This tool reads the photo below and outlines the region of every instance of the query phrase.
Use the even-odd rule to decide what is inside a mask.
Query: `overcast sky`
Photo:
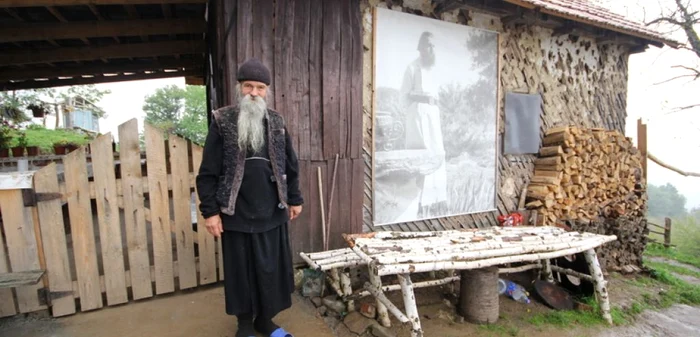
[[[675,65],[683,65],[697,67],[700,59],[691,52],[667,47],[661,48],[651,47],[645,52],[631,56],[629,61],[628,112],[626,135],[636,140],[637,119],[641,117],[648,126],[648,150],[663,161],[686,171],[700,172],[700,127],[700,107],[672,113],[674,107],[683,106],[700,103],[700,81],[678,80],[659,85],[654,84],[684,73],[680,70],[671,68]],[[171,84],[184,86],[184,78],[125,82],[97,85],[103,89],[110,89],[112,93],[104,98],[100,104],[108,113],[108,117],[100,121],[100,127],[103,133],[110,132],[116,137],[118,125],[132,118],[139,118],[139,128],[143,127],[143,113],[142,108],[144,96],[159,87]],[[700,177],[685,177],[661,167],[649,160],[648,167],[648,177],[651,184],[661,185],[668,182],[676,186],[688,199],[687,208],[700,207]],[[598,0],[600,2],[607,2],[616,12],[640,21],[658,16],[661,7],[672,8],[673,0],[630,0],[620,1]],[[685,42],[685,37],[682,32],[675,32],[672,36]]]

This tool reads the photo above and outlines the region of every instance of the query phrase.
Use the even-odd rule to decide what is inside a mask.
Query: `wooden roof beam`
[[[0,42],[14,42],[44,40],[75,39],[95,37],[134,36],[139,36],[165,34],[177,34],[200,33],[206,32],[206,22],[202,19],[138,19],[134,20],[73,22],[37,24],[31,23],[25,23],[8,26],[0,27]]]
[[[203,69],[194,69],[185,71],[167,72],[141,73],[129,75],[101,76],[103,77],[86,78],[56,79],[40,81],[6,82],[0,84],[0,91],[45,88],[63,86],[118,82],[138,80],[195,76],[202,76]]]
[[[209,0],[4,0],[0,2],[0,8],[21,7],[36,7],[59,6],[66,6],[87,5],[91,4],[96,5],[137,5],[160,4],[206,4]]]
[[[99,9],[93,4],[89,4],[88,6],[90,10],[91,10],[95,17],[98,21],[104,21],[104,19],[99,11]],[[113,40],[114,38],[115,42],[120,43],[120,41],[118,37],[117,36],[113,36]]]
[[[61,22],[63,23],[67,23],[68,21],[59,11],[58,9],[52,6],[46,7],[46,9],[57,19]],[[80,40],[87,45],[91,45],[88,39],[84,37],[79,37]]]
[[[125,64],[85,65],[77,67],[41,68],[34,67],[26,68],[7,69],[0,71],[0,81],[10,81],[42,79],[61,77],[75,77],[91,75],[91,76],[129,72],[158,71],[169,69],[183,69],[199,68],[203,67],[203,58],[191,60],[182,59],[180,60],[161,60],[157,62],[137,62]]]
[[[130,44],[121,44],[102,46],[68,47],[49,49],[36,49],[28,48],[20,50],[3,52],[0,56],[0,66],[4,66],[53,62],[63,62],[97,60],[102,58],[111,59],[119,58],[163,56],[189,54],[202,54],[205,50],[205,42],[202,40],[187,40],[183,41],[173,41]]]

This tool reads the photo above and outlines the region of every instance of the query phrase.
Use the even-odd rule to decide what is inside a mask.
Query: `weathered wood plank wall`
[[[487,14],[482,11],[454,10],[438,14],[434,13],[430,0],[407,1],[385,0],[361,0],[364,54],[363,61],[365,69],[372,69],[373,42],[372,37],[372,8],[377,6],[499,32],[501,36],[499,47],[500,80],[497,157],[498,175],[498,186],[497,211],[377,227],[372,226],[372,87],[372,75],[370,71],[363,73],[363,153],[365,174],[363,212],[364,231],[386,230],[409,231],[442,230],[497,225],[496,216],[516,209],[520,193],[526,185],[534,168],[534,155],[501,155],[504,127],[504,105],[506,92],[541,94],[542,98],[541,132],[552,127],[562,125],[575,125],[587,127],[602,127],[624,132],[626,111],[627,63],[630,47],[619,44],[599,44],[592,38],[571,36],[566,34],[555,34],[552,29],[522,24],[503,25],[500,16]]]
[[[212,38],[212,73],[208,84],[213,93],[209,100],[213,109],[234,103],[235,78],[237,67],[250,57],[259,59],[270,68],[272,75],[271,93],[267,104],[284,116],[300,161],[301,188],[305,199],[304,212],[289,228],[296,263],[300,261],[297,252],[322,250],[321,219],[317,169],[321,168],[325,210],[332,213],[329,248],[345,246],[340,234],[362,231],[363,161],[361,157],[362,118],[361,91],[363,67],[359,0],[235,0],[214,0],[210,16],[214,22],[216,38]],[[332,209],[328,209],[336,154],[339,158]]]

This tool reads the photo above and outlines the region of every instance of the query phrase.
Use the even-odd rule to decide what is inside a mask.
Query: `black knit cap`
[[[252,81],[256,81],[264,83],[269,86],[271,82],[271,76],[268,68],[264,66],[261,62],[255,59],[250,59],[243,63],[238,70],[237,79],[240,82],[248,80]]]

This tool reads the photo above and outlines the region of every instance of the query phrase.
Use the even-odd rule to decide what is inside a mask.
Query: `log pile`
[[[526,207],[536,212],[536,225],[559,226],[576,231],[607,235],[616,235],[618,239],[599,248],[599,258],[604,269],[628,272],[638,271],[646,244],[648,231],[645,218],[646,202],[645,183],[642,172],[642,155],[629,139],[617,131],[571,127],[558,127],[546,131],[539,155],[535,162],[535,170],[527,190]]]
[[[599,217],[616,218],[623,215],[630,218],[635,218],[644,215],[646,204],[642,174],[641,155],[628,138],[616,131],[610,131],[603,129],[587,129],[575,127],[557,127],[547,131],[543,140],[539,155],[535,162],[535,170],[527,190],[527,208],[537,211],[537,225],[554,225],[565,220],[588,222]]]
[[[648,227],[646,218],[642,217],[630,218],[626,216],[621,216],[617,218],[600,218],[589,222],[575,221],[571,223],[571,229],[580,232],[586,232],[604,235],[616,235],[618,239],[600,247],[597,250],[598,258],[603,269],[627,273],[637,272],[642,265],[642,256],[647,243]]]

